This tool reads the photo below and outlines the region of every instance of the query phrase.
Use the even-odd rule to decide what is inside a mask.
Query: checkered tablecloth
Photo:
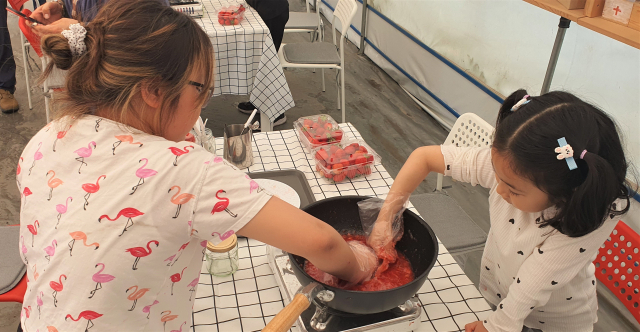
[[[194,304],[192,331],[244,332],[261,330],[269,320],[283,308],[284,302],[272,271],[268,264],[265,244],[251,239],[239,239],[239,251],[240,263],[238,272],[231,276],[223,278],[213,277],[207,273],[204,264]],[[438,259],[418,295],[423,310],[418,331],[463,331],[466,323],[484,319],[491,311],[490,307],[444,246],[440,242]],[[300,143],[294,130],[280,131],[254,134],[253,151],[255,164],[248,169],[249,172],[256,172],[291,169],[296,169],[304,172],[317,200],[340,195],[385,196],[394,181],[381,164],[376,164],[371,175],[337,184],[331,183],[314,171],[315,165],[312,155],[308,153]],[[350,124],[341,124],[341,128],[345,131],[345,137],[361,139],[360,133]],[[218,138],[217,145],[218,149],[217,154],[222,155],[222,138]],[[411,207],[412,212],[418,212]]]
[[[223,7],[244,2],[237,0],[201,0],[203,7],[203,17],[196,20],[209,36],[213,44],[215,56],[215,87],[214,96],[225,94],[244,95],[250,95],[250,100],[260,111],[268,116],[272,122],[280,115],[295,105],[276,52],[271,35],[268,28],[255,10],[246,4],[245,19],[238,25],[224,26],[218,23],[217,11]]]

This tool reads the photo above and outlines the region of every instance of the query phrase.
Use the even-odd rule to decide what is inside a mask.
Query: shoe
[[[8,114],[16,112],[19,110],[19,105],[13,94],[9,91],[8,90],[0,89],[0,109],[1,109],[3,113]]]
[[[287,119],[285,114],[283,114],[281,115],[275,119],[273,126],[274,128],[277,126],[284,125],[282,124],[286,123]],[[261,127],[260,126],[257,130],[253,130],[254,134],[255,132],[259,132],[261,131]],[[258,121],[259,123],[259,120]]]
[[[237,109],[242,113],[250,115],[255,109],[256,107],[250,102],[243,102],[238,104]]]

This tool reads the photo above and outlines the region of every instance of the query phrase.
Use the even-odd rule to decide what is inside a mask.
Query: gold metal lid
[[[208,250],[212,252],[219,253],[224,253],[229,251],[236,247],[237,243],[237,236],[234,234],[228,238],[223,241],[217,245],[213,245],[213,243],[209,242],[208,241],[207,248]]]

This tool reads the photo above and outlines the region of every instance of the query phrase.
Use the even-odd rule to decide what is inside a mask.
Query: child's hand
[[[349,241],[348,244],[355,256],[358,264],[360,272],[357,283],[358,283],[370,280],[372,278],[375,271],[378,267],[378,261],[377,257],[375,253],[371,248],[364,244],[360,242],[356,241]]]
[[[477,322],[470,323],[465,325],[465,332],[488,332],[488,331],[484,326],[482,321],[475,321]]]

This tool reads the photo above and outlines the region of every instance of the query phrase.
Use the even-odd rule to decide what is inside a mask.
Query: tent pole
[[[560,16],[559,27],[554,44],[548,66],[542,86],[541,95],[549,92],[550,87],[554,74],[566,31],[569,27],[571,21],[568,19]]]
[[[362,20],[361,29],[360,48],[358,54],[359,55],[364,55],[365,43],[366,34],[367,14],[368,2],[367,0],[363,0],[362,13]]]

